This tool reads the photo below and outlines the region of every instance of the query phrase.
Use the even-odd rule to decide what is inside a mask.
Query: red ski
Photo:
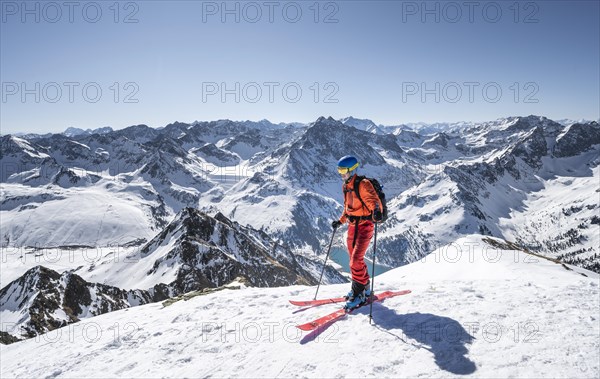
[[[297,329],[298,328],[304,331],[309,331],[314,330],[324,325],[338,320],[342,318],[347,314],[359,308],[369,304],[372,302],[378,302],[388,298],[407,294],[411,292],[410,290],[404,290],[402,291],[386,291],[382,293],[374,295],[371,299],[364,304],[360,306],[347,310],[343,308],[335,311],[331,313],[320,318],[314,320],[305,324],[297,325]]]
[[[315,300],[298,301],[294,300],[289,300],[292,305],[304,307],[317,306],[326,304],[343,302],[346,300],[345,297],[341,297],[337,298],[334,298]]]

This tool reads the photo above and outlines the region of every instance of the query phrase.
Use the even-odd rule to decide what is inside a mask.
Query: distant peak
[[[330,116],[327,117],[321,116],[316,120],[315,124],[319,123],[326,124],[337,124],[338,122]]]
[[[108,126],[104,126],[106,127],[97,128],[92,130],[92,129],[84,129],[73,127],[68,127],[62,134],[68,137],[72,137],[80,135],[104,134],[105,134],[113,131],[112,127]]]

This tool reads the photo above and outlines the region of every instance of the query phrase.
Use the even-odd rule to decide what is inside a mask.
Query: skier
[[[358,191],[355,190],[357,175],[356,171],[359,165],[357,158],[348,154],[338,161],[338,171],[341,175],[344,182],[342,187],[344,196],[344,210],[342,215],[339,219],[332,222],[332,227],[336,229],[346,222],[350,224],[347,237],[347,246],[350,259],[350,266],[352,282],[351,290],[347,295],[346,309],[350,309],[365,303],[371,295],[370,286],[370,279],[364,257],[374,232],[374,223],[382,220],[382,204],[373,186],[369,180],[358,180]]]

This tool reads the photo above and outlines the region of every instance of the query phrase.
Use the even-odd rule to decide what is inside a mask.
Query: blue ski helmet
[[[342,174],[348,173],[356,169],[359,165],[359,163],[356,157],[349,155],[346,156],[342,157],[338,162],[338,171],[341,175]]]

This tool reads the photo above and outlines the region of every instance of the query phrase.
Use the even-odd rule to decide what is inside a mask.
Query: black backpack
[[[378,196],[382,204],[383,209],[381,210],[382,218],[380,222],[385,222],[388,218],[388,209],[386,201],[385,193],[383,191],[383,185],[380,184],[377,179],[373,178],[368,178],[364,176],[357,176],[354,182],[354,191],[356,195],[363,205],[366,207],[366,205],[360,196],[359,191],[359,185],[362,180],[366,180],[370,181]]]

